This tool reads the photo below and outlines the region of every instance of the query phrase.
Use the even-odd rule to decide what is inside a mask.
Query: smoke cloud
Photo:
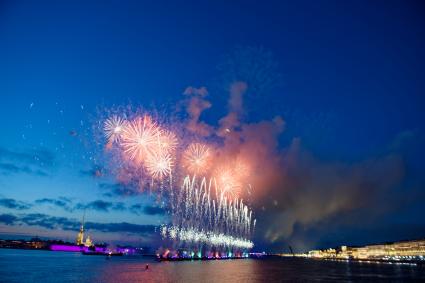
[[[204,98],[208,95],[208,91],[205,87],[197,88],[192,87],[188,87],[183,94],[188,97],[184,102],[187,112],[190,117],[187,124],[187,129],[191,132],[204,137],[210,135],[212,130],[211,126],[210,126],[203,122],[199,121],[201,115],[203,111],[211,107],[211,103]]]
[[[383,215],[410,201],[401,201],[398,190],[404,179],[406,167],[403,156],[393,150],[375,157],[355,162],[323,161],[317,158],[304,147],[300,138],[294,138],[288,146],[279,144],[279,138],[284,133],[285,121],[280,115],[272,119],[249,123],[244,121],[243,101],[249,85],[241,81],[236,81],[229,86],[228,114],[220,119],[217,126],[207,124],[199,120],[201,112],[211,107],[211,103],[195,92],[191,93],[184,92],[190,96],[187,111],[191,118],[187,124],[190,129],[194,124],[208,130],[208,133],[221,139],[223,144],[216,149],[216,164],[243,164],[244,180],[250,185],[242,197],[254,206],[257,220],[257,229],[256,242],[280,250],[292,244],[296,250],[304,250],[324,243],[320,237],[328,237],[327,233],[339,225],[345,225],[349,227],[370,227]],[[313,229],[317,238],[312,238],[307,233]],[[193,107],[198,104],[204,107]],[[204,87],[202,93],[207,93]]]

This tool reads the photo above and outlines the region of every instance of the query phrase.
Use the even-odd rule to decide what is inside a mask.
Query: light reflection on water
[[[425,280],[425,268],[420,266],[405,266],[382,264],[352,263],[295,259],[281,259],[259,260],[245,259],[237,260],[178,262],[166,262],[158,263],[149,258],[125,256],[121,257],[114,257],[109,260],[102,256],[85,256],[78,253],[67,253],[63,252],[12,250],[0,249],[0,282],[50,282],[71,283],[102,282],[107,283],[122,282],[269,282],[322,280],[327,281],[355,281],[362,280],[376,281],[380,280],[401,281],[410,279]],[[145,270],[145,264],[149,264],[149,269]]]

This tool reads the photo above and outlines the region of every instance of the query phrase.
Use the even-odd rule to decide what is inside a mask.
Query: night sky
[[[0,239],[39,236],[73,241],[86,206],[87,229],[94,240],[115,243],[154,244],[158,227],[167,217],[151,195],[133,191],[104,173],[93,137],[93,126],[105,108],[129,104],[164,111],[178,104],[186,87],[207,87],[212,107],[202,113],[201,119],[213,125],[227,113],[228,87],[232,81],[243,81],[249,86],[243,102],[245,123],[254,123],[280,116],[284,121],[284,130],[276,138],[275,155],[279,157],[279,176],[256,190],[261,191],[252,202],[258,225],[254,241],[256,248],[277,251],[287,250],[290,245],[296,250],[372,243],[425,237],[425,221],[423,213],[425,197],[425,132],[425,5],[420,1],[241,1],[188,1],[174,3],[153,1],[2,1],[0,6],[0,119],[2,126],[0,142]]]

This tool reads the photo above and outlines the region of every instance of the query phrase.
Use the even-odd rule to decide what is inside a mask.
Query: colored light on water
[[[85,247],[74,245],[51,245],[50,248],[50,250],[55,251],[59,251],[76,252],[80,252],[89,250]]]

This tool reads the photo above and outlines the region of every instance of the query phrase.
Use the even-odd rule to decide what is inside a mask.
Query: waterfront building
[[[94,245],[93,244],[92,239],[91,241],[89,234],[86,239],[84,244],[86,247],[90,247]]]
[[[362,260],[425,260],[425,239],[421,240],[412,240],[381,244],[369,245],[361,247],[354,247],[342,246],[338,249],[313,250],[308,253],[308,257],[317,258],[355,259]]]

